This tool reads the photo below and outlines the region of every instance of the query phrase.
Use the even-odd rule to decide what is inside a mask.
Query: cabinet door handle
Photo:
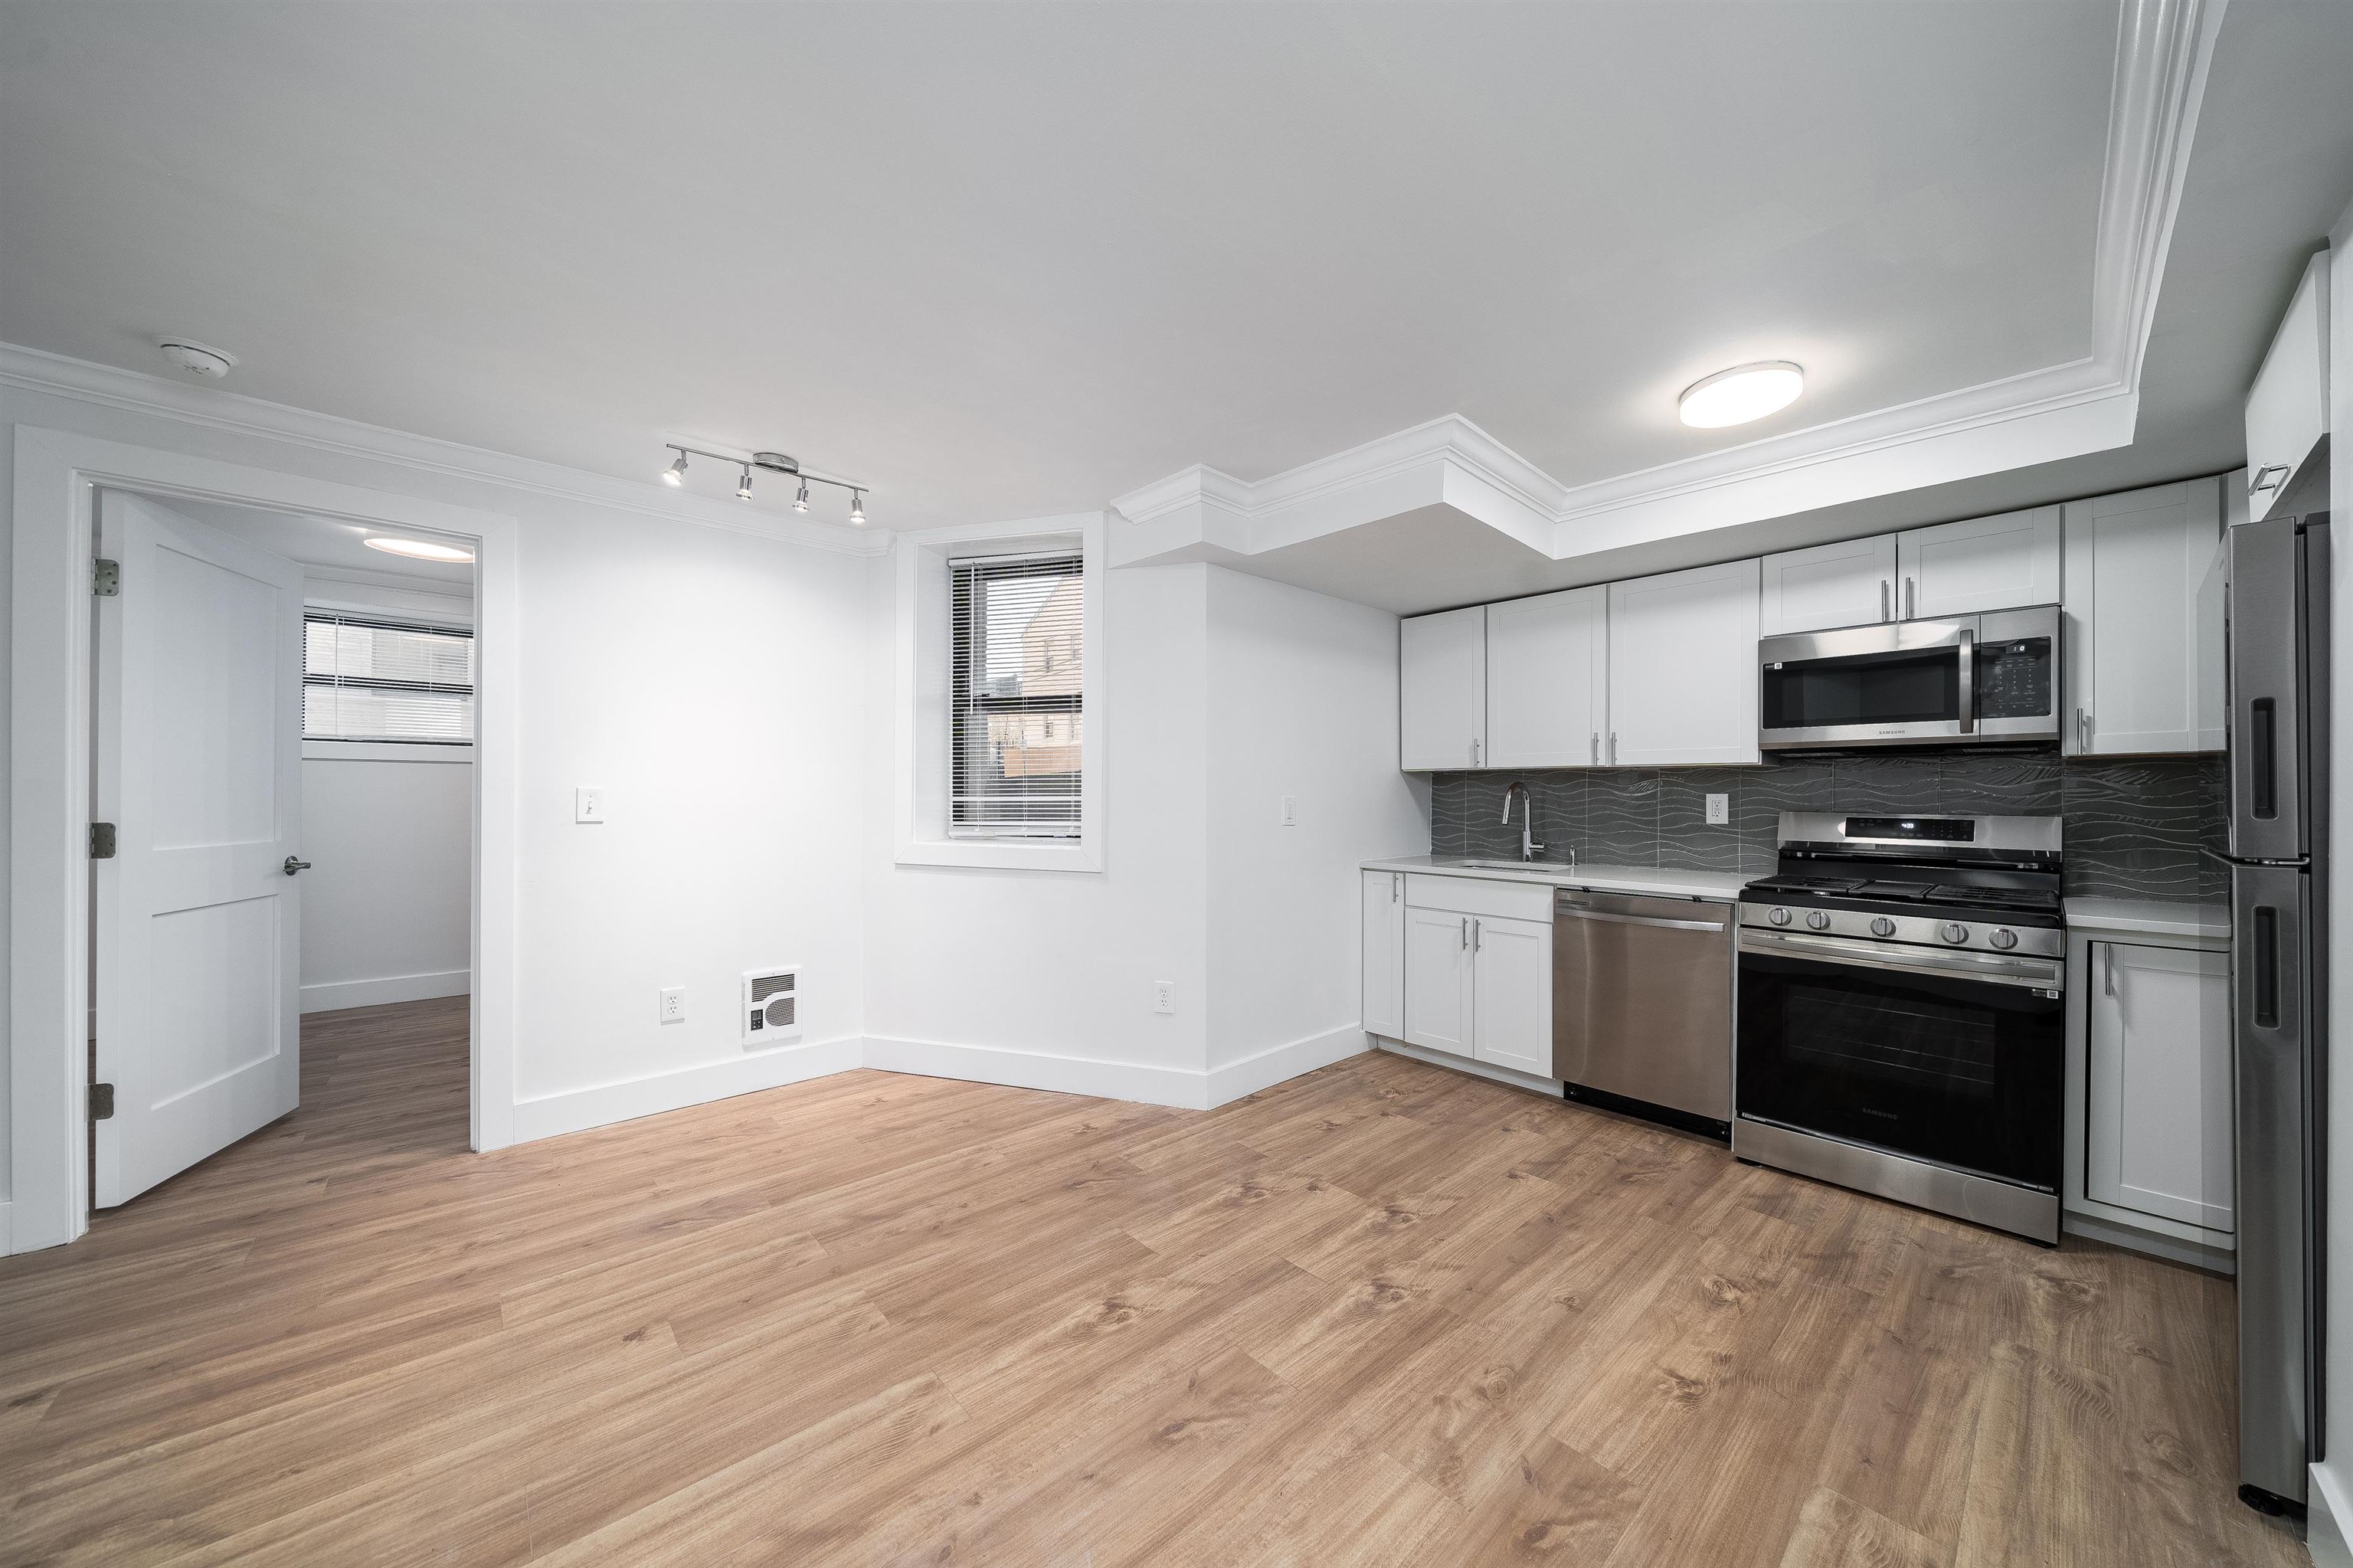
[[[1398,902],[1401,895],[1402,874],[1393,874],[1392,882],[1392,904]]]
[[[2112,998],[2117,995],[2115,976],[2114,944],[2102,944],[2104,972],[2104,994]]]
[[[2087,710],[2078,707],[2076,714],[2076,724],[2079,752],[2087,754],[2092,750],[2091,733],[2091,715]]]
[[[1600,736],[1599,732],[1592,732],[1590,744],[1591,765],[1599,766],[1601,758],[1600,743]]]
[[[1615,732],[1611,732],[1609,738],[1608,754],[1608,761],[1609,765],[1616,766],[1618,761],[1618,737]]]
[[[1482,740],[1475,738],[1471,742],[1472,758],[1472,765],[1475,767],[1479,766],[1481,761]]]
[[[1916,618],[1916,577],[1906,577],[1905,580],[1905,619],[1908,620]]]
[[[1482,935],[1480,920],[1475,918],[1471,921],[1471,949],[1475,953],[1480,950]]]
[[[1892,584],[1889,579],[1882,578],[1879,585],[1880,596],[1879,620],[1883,622],[1891,620],[1891,595]]]
[[[1460,946],[1467,951],[1470,944],[1470,920],[1468,916],[1461,916],[1460,922]]]
[[[2278,488],[2290,470],[2290,464],[2267,464],[2258,470],[2249,486],[2250,496]],[[2267,480],[2265,476],[2274,474],[2280,477]]]

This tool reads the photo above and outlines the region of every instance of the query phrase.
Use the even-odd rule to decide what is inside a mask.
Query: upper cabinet
[[[1767,636],[2058,603],[2062,589],[2062,508],[2045,507],[1777,554],[1763,558],[1759,634]]]
[[[1457,769],[1482,766],[1485,761],[1486,652],[1486,606],[1475,607],[1404,620],[1400,626],[1400,768],[1409,770]]]
[[[2051,506],[1906,531],[1897,535],[1898,616],[1908,620],[2058,603],[2062,596],[2062,507]]]
[[[2244,405],[2249,512],[2254,521],[2274,514],[2290,515],[2325,504],[2326,443],[2328,434],[2327,355],[2329,307],[2327,282],[2327,250],[2312,257]]]
[[[2070,755],[2121,755],[2222,750],[2224,744],[2222,488],[2231,479],[2201,479],[2066,504],[2065,686],[2072,712],[2063,715],[2063,747]]]
[[[1763,559],[1759,634],[1766,637],[1887,621],[1895,617],[1896,535],[1885,535],[1768,556]]]
[[[1599,765],[1608,725],[1609,588],[1597,586],[1486,606],[1486,765],[1494,768],[1554,768]]]
[[[1761,563],[1751,559],[1609,585],[1609,727],[1602,746],[1606,763],[1669,767],[1759,763],[1757,649]]]

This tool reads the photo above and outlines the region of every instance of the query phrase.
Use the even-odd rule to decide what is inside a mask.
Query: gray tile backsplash
[[[1437,774],[1432,783],[1432,853],[1441,855],[1516,856],[1519,814],[1507,828],[1499,821],[1504,788],[1517,776],[1530,787],[1535,837],[1556,861],[1572,845],[1583,862],[1762,873],[1772,869],[1778,813],[1784,810],[2063,815],[2065,824],[2068,892],[2073,895],[2220,900],[2228,896],[2221,863],[2226,785],[2221,756],[2062,760],[2057,756],[1947,754],[1802,758],[1748,768],[1652,769],[1625,768]],[[1711,792],[1729,795],[1730,825],[1706,825],[1704,799]]]

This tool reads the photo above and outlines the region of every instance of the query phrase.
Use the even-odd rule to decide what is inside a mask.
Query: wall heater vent
[[[799,1039],[802,1033],[800,1009],[800,972],[797,965],[772,966],[743,974],[743,1041],[748,1044],[768,1045]]]

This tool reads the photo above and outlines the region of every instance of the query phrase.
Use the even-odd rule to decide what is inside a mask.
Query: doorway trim
[[[238,504],[455,536],[474,542],[477,674],[470,1124],[471,1147],[483,1151],[514,1142],[516,782],[520,652],[517,522],[509,515],[57,430],[17,425],[14,439],[9,908],[9,1193],[0,1252],[23,1252],[72,1241],[87,1228],[88,843],[90,786],[91,586],[96,493],[100,488]]]

